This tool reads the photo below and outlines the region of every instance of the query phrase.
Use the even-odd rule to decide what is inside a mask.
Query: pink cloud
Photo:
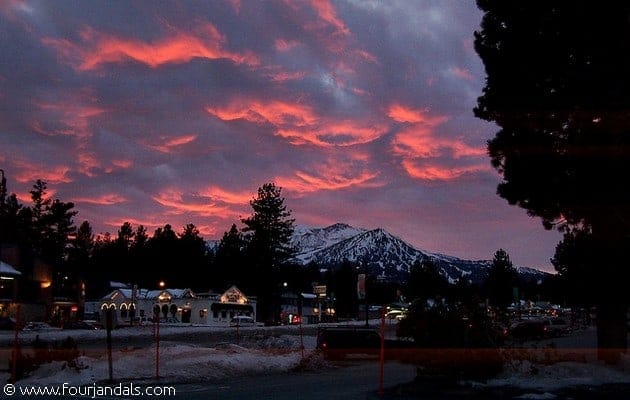
[[[299,46],[300,42],[296,40],[278,39],[276,39],[274,43],[276,50],[280,52],[287,52],[298,46]]]
[[[123,203],[128,200],[117,194],[111,194],[106,194],[94,197],[82,197],[74,198],[73,201],[77,203],[83,203],[106,206],[107,205],[113,205]]]
[[[300,71],[288,72],[278,72],[270,73],[266,74],[269,79],[274,82],[280,83],[288,81],[299,80],[303,79],[307,74],[305,71]]]
[[[305,145],[309,144],[324,147],[329,147],[338,146],[345,147],[369,143],[379,138],[386,133],[387,127],[379,124],[361,121],[347,120],[336,120],[329,119],[320,121],[316,125],[298,128],[281,128],[276,131],[276,135],[284,138],[294,145]]]
[[[382,136],[387,131],[387,126],[369,121],[339,120],[321,117],[308,105],[272,100],[266,102],[248,99],[236,99],[227,106],[219,107],[207,107],[206,112],[224,121],[230,121],[240,119],[259,124],[270,124],[274,126],[276,135],[285,139],[294,145],[304,145],[309,144],[323,147],[346,146],[368,143]]]
[[[66,40],[47,37],[42,39],[42,43],[55,49],[61,59],[73,65],[80,71],[89,71],[94,70],[105,64],[118,64],[132,60],[146,65],[154,69],[165,64],[178,64],[185,63],[195,58],[218,59],[228,59],[238,64],[256,65],[260,62],[257,57],[249,53],[240,54],[224,49],[225,39],[213,24],[208,23],[197,28],[195,33],[176,32],[167,37],[159,39],[153,42],[147,42],[135,39],[124,38],[109,34],[97,32],[90,28],[86,28],[82,33],[83,42],[78,44]]]
[[[448,117],[440,115],[431,115],[427,109],[421,110],[412,108],[398,104],[393,104],[389,106],[387,114],[389,117],[398,122],[417,123],[422,123],[431,126],[435,126],[443,123],[448,120]]]
[[[447,121],[448,117],[440,115],[433,115],[426,110],[419,110],[393,103],[388,110],[388,116],[396,121],[411,124],[396,133],[391,142],[393,154],[401,158],[401,165],[408,175],[416,179],[429,180],[450,180],[461,176],[466,173],[479,172],[487,169],[485,165],[444,167],[437,163],[434,159],[448,157],[454,161],[463,158],[482,158],[487,154],[484,146],[470,146],[459,138],[453,138],[438,134],[437,128],[443,123]]]
[[[343,21],[337,16],[337,12],[332,4],[329,0],[311,0],[310,4],[321,20],[329,24],[335,28],[336,32],[344,36],[349,34],[350,32]]]
[[[133,161],[129,160],[111,160],[112,165],[113,165],[118,168],[123,169],[128,169],[132,167],[133,165]]]
[[[369,155],[359,151],[350,153],[345,152],[336,156],[329,157],[327,161],[310,166],[307,170],[297,170],[292,175],[276,177],[275,181],[288,192],[291,192],[298,196],[314,192],[325,190],[341,190],[353,187],[379,187],[385,184],[378,179],[380,172],[371,170],[367,166],[369,163]]]
[[[202,196],[207,197],[215,201],[235,205],[248,205],[250,200],[253,198],[253,191],[231,191],[221,188],[217,186],[210,186],[199,191],[199,194]]]
[[[13,160],[13,163],[16,167],[17,171],[14,175],[16,180],[21,183],[34,183],[38,178],[50,184],[70,183],[74,180],[68,176],[71,169],[69,166],[61,165],[49,165],[33,164],[23,160]]]
[[[226,121],[241,119],[256,123],[270,123],[274,125],[283,125],[288,124],[296,126],[301,126],[313,124],[316,118],[312,109],[310,106],[273,100],[265,102],[257,100],[242,99],[233,101],[229,106],[212,108],[207,106],[206,111],[220,119]]]
[[[412,160],[403,160],[402,165],[409,176],[418,179],[430,181],[447,181],[456,179],[468,173],[475,173],[490,170],[490,166],[483,164],[459,167],[450,167],[427,163],[419,162]]]
[[[105,108],[89,104],[95,102],[89,88],[65,94],[62,98],[34,103],[46,118],[56,122],[50,127],[37,120],[31,122],[30,126],[34,131],[47,136],[55,136],[59,135],[73,137],[75,140],[78,165],[78,171],[88,176],[93,176],[94,169],[100,168],[100,164],[94,152],[89,149],[88,140],[93,134],[94,121],[108,112]]]
[[[464,68],[456,67],[451,67],[449,71],[458,78],[469,81],[474,81],[475,79],[474,75],[468,70]]]
[[[209,198],[197,195],[193,195],[185,199],[182,193],[179,189],[171,188],[163,191],[151,197],[154,201],[167,209],[166,213],[170,215],[192,214],[203,217],[222,217],[235,213],[228,207],[221,205]]]
[[[159,144],[145,144],[150,148],[158,151],[164,153],[173,153],[176,148],[189,144],[195,141],[198,136],[191,134],[192,135],[187,135],[169,138],[162,138],[163,143]]]

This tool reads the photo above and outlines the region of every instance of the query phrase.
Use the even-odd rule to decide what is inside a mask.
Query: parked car
[[[23,330],[26,331],[43,331],[56,330],[60,329],[58,327],[54,327],[47,323],[43,322],[29,322],[24,326]]]
[[[0,317],[0,330],[14,330],[16,324],[14,319],[9,317]]]
[[[252,317],[248,316],[236,316],[232,318],[230,322],[230,326],[255,326],[256,324],[255,320]]]
[[[565,319],[561,318],[549,318],[543,320],[544,327],[546,335],[554,337],[564,335],[569,333],[571,328],[569,323]]]
[[[84,320],[83,322],[87,323],[87,324],[91,325],[96,329],[104,329],[104,326],[101,321],[95,320]]]
[[[395,310],[391,310],[386,313],[386,318],[392,320],[394,319],[398,321],[402,320],[406,315],[406,312],[402,310],[398,310],[394,309]]]
[[[332,359],[340,359],[352,356],[354,357],[365,356],[378,356],[381,344],[381,337],[379,333],[376,329],[367,327],[349,326],[351,327],[328,327],[319,329],[317,339],[317,349],[323,352],[325,358]]]
[[[98,328],[93,324],[91,324],[85,321],[69,321],[63,325],[63,329],[66,330],[95,330]]]
[[[529,319],[527,320],[519,321],[512,324],[509,329],[508,336],[514,339],[522,340],[539,339],[544,338],[547,334],[547,329],[545,329],[545,325],[542,320],[538,319]]]

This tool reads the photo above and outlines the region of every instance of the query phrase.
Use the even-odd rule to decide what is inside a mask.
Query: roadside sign
[[[320,297],[325,297],[327,292],[327,286],[325,285],[314,285],[313,288],[313,293],[319,296]]]

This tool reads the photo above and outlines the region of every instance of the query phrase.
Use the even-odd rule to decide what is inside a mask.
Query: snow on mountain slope
[[[336,244],[340,242],[353,237],[366,231],[366,230],[350,226],[346,224],[339,223],[323,228],[315,228],[300,226],[296,228],[293,236],[292,245],[297,248],[299,253],[296,257],[301,263],[306,264],[312,261],[313,254],[318,251]]]
[[[335,267],[346,261],[357,263],[368,268],[369,272],[386,280],[395,281],[406,281],[410,267],[416,262],[430,260],[437,266],[439,271],[449,282],[454,283],[461,279],[477,283],[482,281],[487,275],[491,262],[487,260],[472,261],[437,253],[432,253],[418,249],[382,229],[367,230],[355,228],[345,224],[337,224],[324,228],[298,228],[294,234],[293,245],[299,250],[295,260],[303,265],[312,262],[324,267]],[[523,267],[517,267],[518,272],[530,279],[538,279],[545,274],[540,271]]]

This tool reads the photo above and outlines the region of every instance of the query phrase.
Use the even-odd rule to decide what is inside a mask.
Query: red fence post
[[[155,318],[156,322],[155,328],[156,352],[156,357],[155,374],[155,378],[157,381],[160,377],[159,371],[160,359],[160,321],[159,312],[155,314]]]
[[[380,359],[379,384],[378,391],[378,395],[382,396],[384,392],[384,374],[385,352],[385,313],[386,307],[382,305],[381,312],[381,336]]]
[[[12,363],[11,376],[11,382],[14,383],[17,381],[17,360],[20,355],[19,340],[19,330],[20,320],[21,304],[17,304],[16,310],[16,314],[14,330],[14,338]]]

